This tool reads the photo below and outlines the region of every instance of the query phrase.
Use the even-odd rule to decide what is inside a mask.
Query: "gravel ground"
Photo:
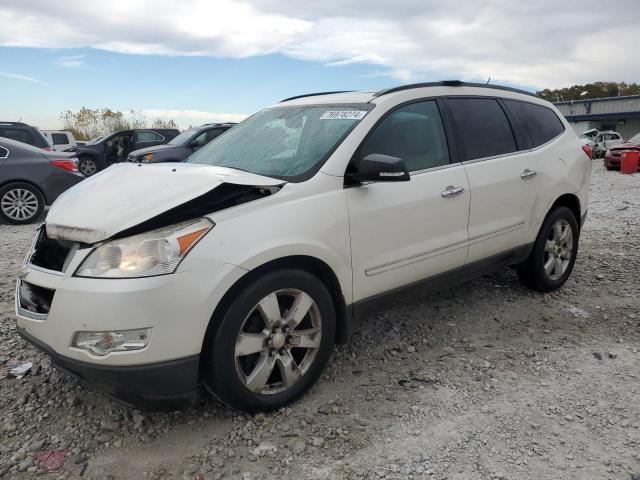
[[[0,377],[0,477],[29,478],[42,473],[48,478],[137,479],[273,479],[277,478],[342,479],[360,478],[417,479],[640,479],[640,293],[638,249],[640,245],[640,175],[627,176],[605,171],[600,160],[595,162],[589,218],[581,239],[580,252],[572,278],[562,290],[545,296],[524,289],[509,268],[440,294],[415,298],[358,324],[349,345],[338,347],[321,381],[307,395],[287,409],[270,414],[246,415],[209,400],[184,411],[148,414],[124,408],[52,369],[48,360],[16,335],[13,308],[14,275],[32,238],[35,228],[0,225]],[[10,365],[23,361],[34,361],[33,372],[21,379],[3,378]],[[47,473],[41,452],[63,451],[65,461],[57,471]]]

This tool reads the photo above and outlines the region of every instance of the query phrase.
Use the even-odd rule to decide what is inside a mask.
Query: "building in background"
[[[555,105],[571,124],[576,132],[580,133],[593,128],[601,130],[612,130],[620,133],[625,140],[640,132],[640,95],[614,97],[556,102]]]

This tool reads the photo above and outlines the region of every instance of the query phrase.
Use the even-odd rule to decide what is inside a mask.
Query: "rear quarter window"
[[[506,154],[517,151],[516,141],[507,116],[495,98],[449,98],[447,103],[457,127],[458,141],[462,145],[466,160],[472,160]]]
[[[0,146],[0,160],[6,159],[7,158],[9,154],[9,150],[7,148]]]
[[[519,142],[521,149],[526,149],[535,148],[548,142],[563,133],[565,129],[563,124],[554,111],[544,106],[521,101],[503,99],[504,103],[517,124],[520,136]]]

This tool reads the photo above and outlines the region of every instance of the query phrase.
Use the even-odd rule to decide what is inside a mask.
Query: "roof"
[[[444,81],[417,83],[394,87],[377,91],[343,91],[321,92],[312,93],[290,97],[278,102],[281,103],[304,104],[309,104],[309,102],[326,104],[333,103],[368,103],[378,98],[398,92],[414,89],[436,87],[468,87],[481,88],[511,92],[540,98],[530,92],[505,86],[498,85],[464,82],[457,80],[446,80]]]

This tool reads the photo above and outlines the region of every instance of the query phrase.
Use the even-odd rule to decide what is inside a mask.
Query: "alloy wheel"
[[[546,241],[544,251],[544,269],[548,277],[552,280],[558,280],[563,276],[570,264],[573,253],[573,233],[569,222],[563,219],[558,219],[552,226]]]
[[[80,172],[84,174],[86,176],[90,176],[96,173],[97,169],[97,167],[96,163],[92,160],[85,159],[85,160],[80,161],[79,168]]]
[[[254,393],[266,395],[280,393],[292,387],[303,377],[313,363],[321,343],[322,329],[322,321],[319,308],[313,299],[306,293],[297,289],[283,289],[271,293],[260,300],[251,310],[245,319],[236,338],[234,354],[235,358],[236,372],[246,388]]]
[[[19,221],[26,221],[33,217],[38,211],[38,200],[35,194],[28,189],[20,188],[16,188],[6,192],[0,201],[0,207],[5,215],[12,220]]]

